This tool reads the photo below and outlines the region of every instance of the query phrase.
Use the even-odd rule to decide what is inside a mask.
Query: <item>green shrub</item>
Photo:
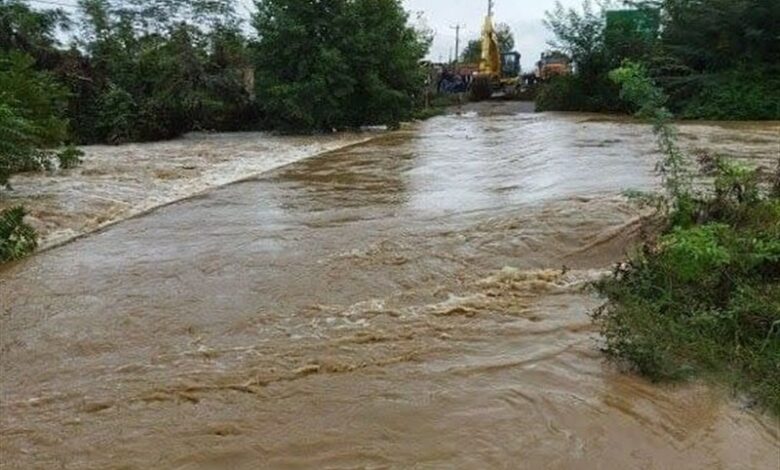
[[[554,77],[548,82],[540,85],[535,98],[536,107],[537,111],[563,111],[600,112],[604,111],[623,112],[627,110],[627,105],[618,97],[618,88],[607,79],[606,75],[602,76],[595,80],[591,80],[579,75],[567,75]]]
[[[706,191],[694,191],[685,171],[684,157],[676,146],[676,133],[670,124],[670,115],[662,105],[667,101],[649,79],[641,66],[628,64],[610,75],[623,86],[623,96],[635,104],[641,116],[652,119],[660,147],[665,156],[661,166],[665,169],[666,203],[660,204],[669,223],[659,236],[648,239],[640,251],[614,271],[613,275],[596,284],[607,303],[593,315],[605,339],[605,352],[654,380],[673,380],[701,377],[728,384],[732,389],[744,392],[775,413],[780,414],[780,258],[780,194],[761,182],[758,172],[717,158],[701,160],[714,182]]]
[[[98,99],[96,128],[97,134],[101,141],[113,144],[117,144],[131,141],[137,138],[137,106],[134,99],[129,92],[112,83]]]
[[[71,169],[76,167],[82,163],[82,159],[81,158],[84,154],[84,152],[77,148],[72,146],[69,146],[57,153],[57,158],[59,162],[59,167],[62,169]]]
[[[26,214],[25,210],[21,207],[15,207],[0,212],[0,262],[5,262],[19,259],[36,249],[37,245],[37,235],[34,229],[24,222],[24,218]]]
[[[682,282],[702,281],[702,280],[728,265],[731,260],[731,253],[721,244],[720,235],[729,228],[721,224],[710,224],[684,229],[676,226],[671,233],[661,237],[659,261],[664,264],[667,271],[675,276],[675,281]]]
[[[702,78],[697,92],[687,99],[683,100],[677,105],[682,117],[692,119],[747,120],[780,120],[780,79],[777,71],[747,71],[737,70]]]

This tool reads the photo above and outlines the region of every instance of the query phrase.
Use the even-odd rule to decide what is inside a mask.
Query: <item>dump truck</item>
[[[548,51],[542,53],[540,59],[537,63],[535,74],[537,79],[540,81],[546,81],[556,76],[567,75],[572,73],[571,61],[568,56],[558,51]]]

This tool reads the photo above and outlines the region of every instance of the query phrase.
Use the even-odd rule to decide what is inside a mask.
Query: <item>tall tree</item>
[[[305,0],[262,0],[256,2],[257,10],[252,23],[260,37],[256,48],[257,96],[271,126],[292,130],[319,130],[371,124],[393,124],[409,115],[422,88],[424,75],[419,63],[427,52],[430,40],[408,24],[408,16],[400,0],[324,0],[317,2]]]
[[[0,51],[12,51],[23,52],[34,57],[39,64],[44,67],[49,67],[56,61],[55,57],[58,53],[55,48],[59,45],[57,38],[58,30],[66,31],[70,28],[71,23],[66,13],[60,9],[35,10],[22,0],[0,0]]]
[[[503,53],[508,53],[513,51],[515,47],[515,39],[511,28],[508,24],[502,23],[496,24],[496,34],[500,52]],[[461,54],[460,58],[461,62],[472,64],[477,63],[481,60],[482,47],[482,43],[481,39],[474,39],[469,41]]]
[[[600,8],[594,9],[592,0],[583,0],[581,11],[571,8],[565,9],[560,1],[556,1],[555,9],[546,13],[544,24],[554,34],[554,39],[548,42],[551,46],[566,53],[572,60],[580,74],[591,77],[604,74],[610,69],[609,59],[606,52],[605,43],[605,31],[606,25],[604,13],[607,4],[601,3]]]
[[[80,107],[78,133],[87,141],[121,142],[129,140],[150,140],[173,137],[193,129],[235,130],[244,128],[256,122],[251,94],[244,82],[247,68],[250,64],[247,41],[242,35],[234,7],[236,0],[80,0],[83,17],[82,47],[88,52],[93,74],[91,78],[92,89],[79,91],[78,102],[91,104]]]

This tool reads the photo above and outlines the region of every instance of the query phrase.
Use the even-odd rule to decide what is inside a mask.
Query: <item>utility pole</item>
[[[465,25],[457,24],[454,26],[450,26],[450,28],[455,30],[456,34],[455,49],[455,55],[454,64],[456,68],[459,61],[459,57],[460,35],[461,28],[465,27]]]

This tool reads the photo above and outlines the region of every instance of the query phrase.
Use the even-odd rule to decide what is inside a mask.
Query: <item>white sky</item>
[[[429,58],[436,61],[449,59],[450,51],[454,54],[455,40],[455,32],[449,27],[459,23],[465,27],[461,31],[461,46],[471,39],[479,38],[482,23],[487,9],[487,0],[402,0],[405,6],[411,13],[422,12],[427,23],[435,32],[435,38]],[[514,33],[516,41],[516,50],[522,54],[522,65],[524,70],[532,69],[541,52],[547,49],[546,41],[550,38],[550,34],[543,25],[544,12],[553,8],[556,0],[495,0],[495,21],[509,24]],[[76,0],[31,0],[33,6],[40,8],[51,8],[54,3],[74,12]],[[238,0],[246,17],[249,11],[254,9],[252,0]],[[560,0],[565,7],[579,7],[583,0]]]
[[[454,55],[455,39],[455,32],[449,27],[458,24],[465,25],[465,30],[461,30],[461,45],[472,39],[479,37],[483,20],[487,10],[487,0],[403,0],[407,9],[413,12],[422,11],[428,24],[436,33],[430,56],[432,60],[448,60],[451,48]],[[514,33],[516,41],[516,50],[522,54],[522,67],[527,71],[533,68],[536,61],[541,53],[548,48],[546,44],[551,35],[542,23],[545,11],[554,9],[555,0],[495,0],[494,18],[496,22],[509,24]],[[560,0],[564,7],[579,7],[583,0]]]

